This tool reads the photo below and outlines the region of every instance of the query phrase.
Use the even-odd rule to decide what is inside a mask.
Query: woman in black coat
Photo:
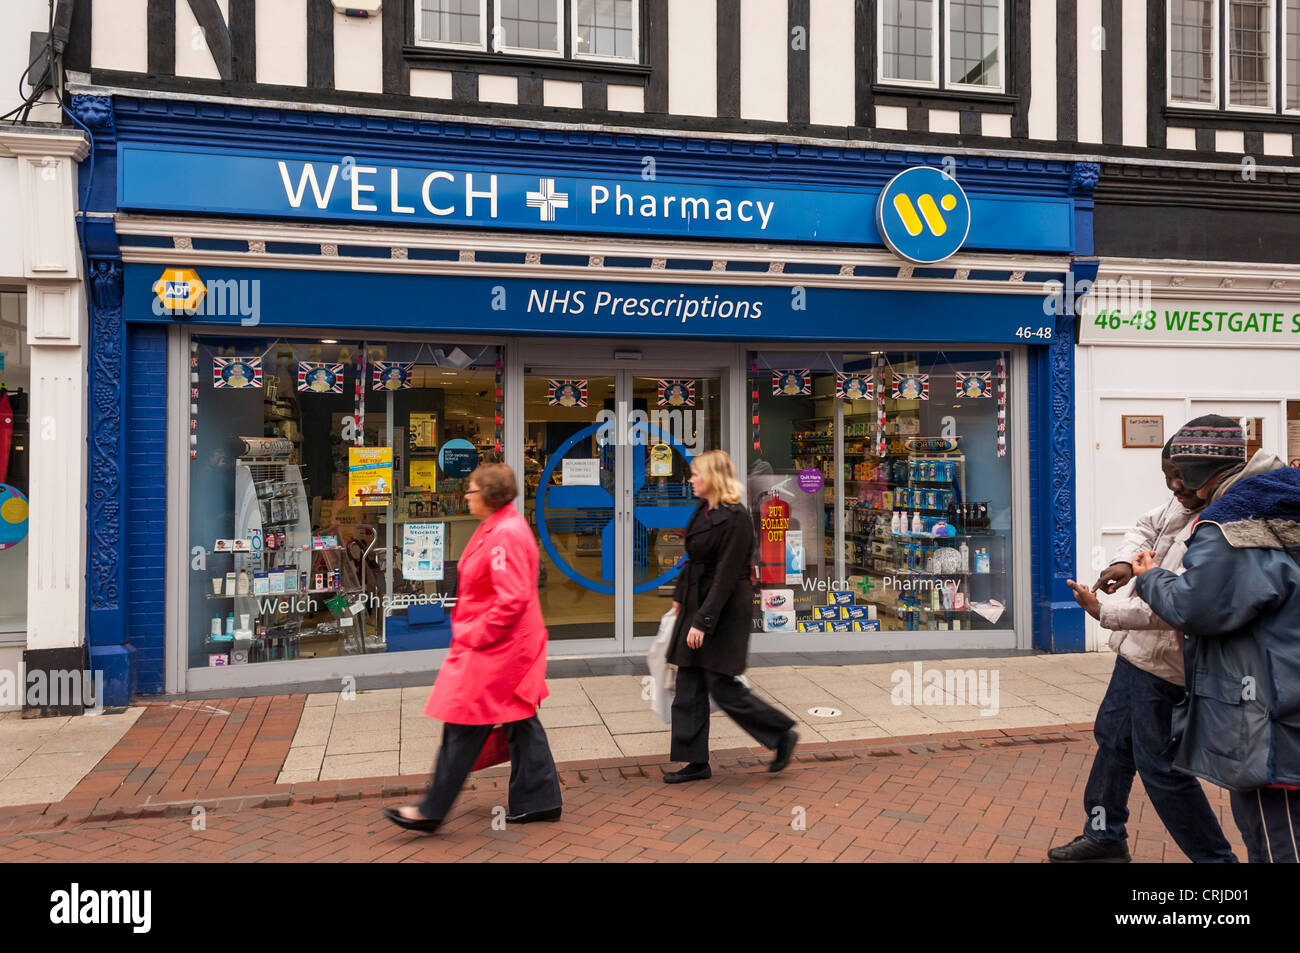
[[[759,743],[777,752],[769,770],[780,771],[788,764],[797,742],[793,720],[756,697],[736,677],[745,671],[753,607],[753,593],[750,577],[754,546],[753,521],[741,502],[744,491],[729,455],[721,451],[710,451],[693,458],[691,485],[701,502],[687,526],[685,536],[686,561],[675,586],[674,601],[677,620],[666,661],[678,666],[672,714],[671,759],[688,762],[684,768],[664,775],[667,784],[710,778],[711,770],[708,762],[709,696]]]

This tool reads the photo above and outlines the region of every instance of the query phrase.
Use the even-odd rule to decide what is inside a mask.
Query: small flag
[[[575,407],[587,407],[588,380],[553,379],[547,382],[548,406]]]
[[[773,396],[800,396],[812,394],[811,375],[808,369],[801,370],[773,370]]]
[[[235,388],[262,387],[262,358],[252,357],[213,358],[213,388]]]
[[[892,399],[910,399],[929,400],[928,387],[929,374],[910,374],[904,375],[894,374],[891,395]]]
[[[859,399],[874,399],[874,381],[871,375],[837,373],[835,394],[837,398],[854,400]]]
[[[414,362],[403,363],[399,362],[375,361],[373,368],[373,377],[372,390],[376,391],[410,389],[412,385],[411,381],[413,373]]]
[[[955,373],[956,394],[957,398],[991,398],[993,393],[991,379],[992,375],[991,371],[973,371]]]
[[[668,379],[659,379],[658,384],[658,406],[681,407],[695,407],[695,392],[696,384],[695,380]]]
[[[297,362],[297,391],[325,394],[343,394],[343,381],[344,371],[342,363],[321,363]]]

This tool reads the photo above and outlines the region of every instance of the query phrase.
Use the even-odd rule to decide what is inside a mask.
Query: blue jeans
[[[1172,709],[1185,693],[1183,688],[1142,670],[1119,657],[1095,721],[1094,734],[1099,747],[1085,790],[1084,804],[1087,815],[1083,835],[1098,841],[1111,842],[1126,840],[1127,804],[1135,773],[1141,776],[1149,801],[1181,850],[1193,862],[1237,862],[1197,778],[1173,769],[1174,746],[1171,736]]]

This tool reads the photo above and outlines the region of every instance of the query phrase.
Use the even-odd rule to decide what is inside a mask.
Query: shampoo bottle
[[[923,523],[920,511],[914,512],[912,518],[911,531],[913,535],[921,535],[923,531]]]

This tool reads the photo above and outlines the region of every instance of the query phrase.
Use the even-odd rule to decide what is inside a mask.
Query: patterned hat
[[[1241,425],[1234,419],[1217,415],[1206,415],[1188,422],[1175,434],[1170,443],[1171,459],[1189,490],[1198,490],[1223,470],[1243,466],[1246,461],[1246,441]]]

